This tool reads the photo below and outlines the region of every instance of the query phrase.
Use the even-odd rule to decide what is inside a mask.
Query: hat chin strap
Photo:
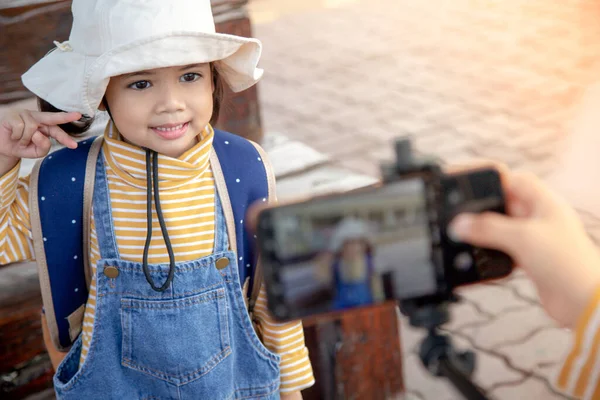
[[[173,280],[175,269],[175,258],[163,215],[160,201],[158,171],[158,153],[152,150],[146,148],[147,197],[147,235],[143,255],[143,271],[146,278],[152,289],[158,292],[163,292],[168,288]],[[152,193],[154,190],[154,200],[163,238],[167,248],[170,262],[168,276],[164,284],[160,287],[156,286],[149,272],[148,265],[148,253],[150,244],[152,237]]]

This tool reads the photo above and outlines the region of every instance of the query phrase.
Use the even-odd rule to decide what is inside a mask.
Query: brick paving
[[[370,0],[347,2],[329,8],[327,2],[277,16],[277,8],[287,7],[269,0],[256,0],[258,10],[270,10],[269,18],[256,17],[255,34],[264,44],[262,65],[267,72],[259,87],[266,135],[279,134],[301,142],[329,156],[332,165],[376,177],[380,161],[393,157],[391,143],[397,135],[410,135],[418,152],[435,155],[445,162],[458,163],[481,158],[501,160],[514,168],[532,171],[546,178],[552,176],[570,139],[568,122],[575,116],[574,106],[599,73],[600,51],[600,2],[589,0],[554,2],[539,0],[454,0],[423,2],[404,0]],[[542,311],[532,284],[521,272],[504,281],[463,290],[465,301],[452,310],[453,320],[446,328],[459,347],[475,349],[479,358],[475,379],[495,399],[559,399],[564,397],[554,392],[549,381],[571,338],[568,332],[557,327]],[[431,378],[421,367],[416,350],[423,334],[401,320],[408,399],[456,399],[460,396],[444,381]],[[598,212],[581,212],[587,228],[594,237],[600,238]],[[291,177],[282,180],[286,188],[295,186]]]

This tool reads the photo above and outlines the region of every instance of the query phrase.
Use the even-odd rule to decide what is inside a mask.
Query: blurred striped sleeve
[[[21,163],[19,162],[13,169],[0,178],[0,265],[4,265],[15,262],[30,260],[34,259],[28,199],[29,191],[29,177],[23,178],[19,178],[19,171]]]
[[[585,399],[600,399],[600,287],[580,319],[575,331],[574,342],[558,373],[556,384],[559,390],[570,396]]]
[[[280,393],[289,393],[302,390],[314,385],[315,381],[311,364],[309,359],[308,350],[305,345],[303,327],[301,321],[296,321],[281,323],[276,322],[270,314],[267,307],[266,293],[263,286],[260,291],[255,308],[255,314],[259,323],[259,329],[263,342],[268,349],[281,357],[280,369],[281,375],[281,382]]]

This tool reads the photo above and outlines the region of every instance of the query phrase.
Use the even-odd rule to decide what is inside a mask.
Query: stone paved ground
[[[392,156],[390,142],[396,135],[411,135],[418,150],[438,156],[451,164],[485,157],[500,160],[515,168],[529,170],[547,178],[556,167],[560,150],[569,143],[567,122],[575,115],[572,107],[598,74],[600,58],[600,3],[593,0],[569,0],[558,2],[539,0],[460,0],[414,1],[408,0],[312,1],[299,8],[269,0],[254,0],[255,35],[264,41],[263,66],[267,72],[259,90],[267,135],[276,133],[304,143],[329,156],[337,165],[376,177],[379,162]],[[505,281],[461,291],[467,301],[453,309],[453,322],[447,327],[457,344],[477,350],[479,365],[474,379],[497,399],[563,399],[551,389],[549,379],[569,342],[569,333],[556,327],[541,310],[532,283],[520,272]],[[422,335],[402,320],[406,383],[410,398],[443,400],[460,398],[445,382],[431,379],[420,365],[415,349]],[[590,212],[581,214],[592,235],[600,238],[600,220]]]

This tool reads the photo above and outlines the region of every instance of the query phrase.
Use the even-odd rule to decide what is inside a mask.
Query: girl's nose
[[[181,111],[185,109],[185,102],[183,98],[183,93],[179,89],[177,85],[164,85],[160,91],[157,106],[157,113],[171,113]]]

